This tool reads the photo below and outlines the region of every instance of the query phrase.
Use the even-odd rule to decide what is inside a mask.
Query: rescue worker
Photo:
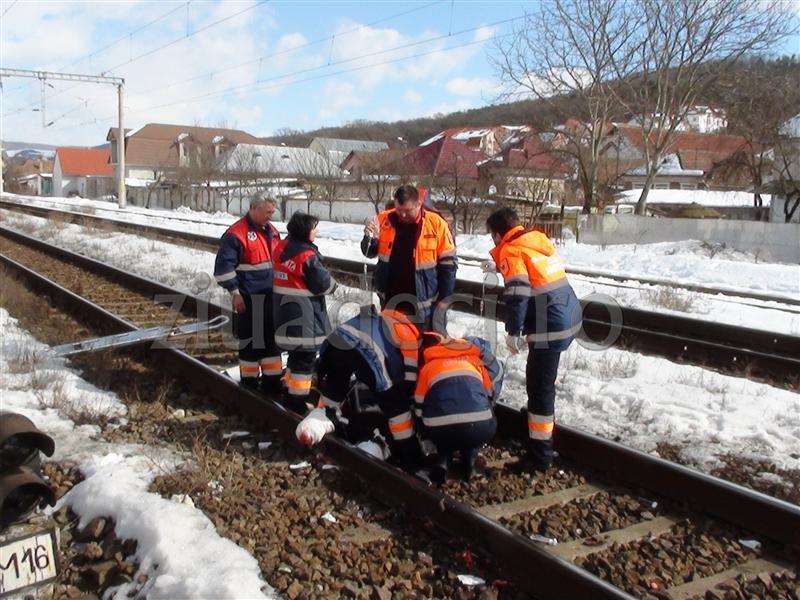
[[[262,390],[268,393],[280,392],[282,369],[280,350],[275,346],[272,313],[272,289],[273,279],[272,256],[280,237],[278,232],[270,222],[276,208],[276,202],[263,191],[252,196],[247,214],[227,229],[221,238],[214,269],[215,278],[219,285],[231,293],[231,301],[234,312],[235,332],[239,342],[239,366],[242,385],[257,389],[260,380]]]
[[[553,444],[555,384],[561,354],[570,344],[581,328],[581,306],[566,277],[564,263],[547,235],[539,231],[526,230],[520,223],[517,213],[512,208],[503,208],[493,212],[487,219],[487,228],[496,246],[490,253],[496,269],[503,277],[505,284],[504,299],[506,307],[506,346],[511,354],[516,354],[527,345],[529,350],[526,368],[528,446],[527,458],[523,463],[524,468],[543,470],[550,466],[553,460]]]
[[[372,307],[364,307],[359,315],[338,326],[322,345],[317,370],[317,385],[320,395],[318,407],[307,418],[307,422],[318,420],[327,409],[328,418],[331,422],[329,430],[333,430],[332,418],[347,398],[353,376],[371,391],[386,420],[391,453],[401,467],[414,472],[423,456],[415,431],[412,410],[412,399],[417,377],[420,330],[405,314],[387,308],[379,313]],[[302,421],[297,430],[298,440],[311,444],[321,441],[315,436],[307,437]]]
[[[455,244],[449,226],[443,217],[433,210],[424,207],[424,189],[422,195],[413,185],[403,185],[394,192],[394,208],[382,212],[366,225],[361,245],[362,253],[369,258],[379,257],[374,277],[375,289],[380,299],[381,307],[395,309],[407,314],[424,329],[432,329],[432,317],[438,303],[453,295],[457,265]],[[444,330],[444,318],[437,325],[437,329]]]
[[[314,216],[296,211],[287,224],[288,237],[279,243],[274,254],[274,284],[273,311],[275,322],[275,339],[279,348],[288,351],[287,367],[284,378],[286,389],[283,402],[291,410],[303,415],[307,412],[316,355],[331,329],[326,308],[325,296],[333,291],[335,284],[330,274],[323,264],[318,248],[314,244],[319,220]]]
[[[492,404],[499,398],[503,377],[502,367],[492,353],[488,342],[478,337],[448,338],[433,332],[426,332],[423,337],[422,363],[415,392],[415,415],[422,420],[424,436],[437,446],[438,463],[431,472],[431,480],[441,483],[445,480],[448,467],[452,467],[453,454],[458,451],[461,455],[460,472],[465,482],[471,477],[479,449],[493,439],[497,426]]]

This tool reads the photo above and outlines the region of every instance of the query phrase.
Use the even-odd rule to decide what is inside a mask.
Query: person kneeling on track
[[[314,216],[296,211],[287,224],[288,237],[277,245],[274,255],[274,297],[275,342],[282,349],[288,351],[288,360],[284,380],[286,387],[284,403],[287,408],[301,415],[306,414],[311,407],[309,403],[316,354],[331,329],[326,307],[325,296],[333,291],[336,285],[323,263],[318,249],[314,244],[319,220]]]
[[[415,415],[422,420],[424,436],[436,445],[438,462],[431,472],[431,481],[442,483],[456,451],[461,455],[461,475],[464,480],[470,480],[479,448],[491,441],[496,433],[497,424],[492,408],[499,396],[503,380],[503,367],[492,353],[488,342],[478,337],[448,338],[433,332],[425,332],[423,339],[422,362],[415,394]]]
[[[414,387],[416,383],[420,332],[407,316],[397,311],[386,309],[379,313],[374,307],[363,307],[361,314],[338,326],[322,345],[317,368],[317,386],[320,393],[319,404],[298,426],[296,433],[299,440],[309,445],[319,442],[325,433],[333,430],[333,421],[351,389],[353,377],[368,388],[386,419],[387,438],[392,456],[401,468],[414,472],[423,458],[415,430],[411,409]]]

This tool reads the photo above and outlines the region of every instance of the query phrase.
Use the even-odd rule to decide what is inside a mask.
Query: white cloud
[[[445,89],[452,94],[459,96],[464,96],[473,97],[471,96],[485,97],[496,96],[500,91],[500,86],[496,81],[480,78],[469,78],[459,77],[449,80],[445,85]]]
[[[413,89],[407,89],[404,94],[404,98],[407,102],[415,104],[420,102],[422,99],[422,94],[418,92]]]

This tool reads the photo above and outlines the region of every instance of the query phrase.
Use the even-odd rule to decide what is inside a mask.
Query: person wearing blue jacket
[[[276,202],[265,193],[261,192],[254,195],[250,203],[248,213],[231,226],[222,236],[215,261],[214,274],[216,282],[231,294],[231,302],[234,313],[234,329],[239,342],[239,368],[242,385],[257,388],[260,382],[263,390],[267,392],[280,392],[282,369],[281,354],[275,343],[272,315],[273,254],[280,238],[278,231],[270,222],[276,208]]]
[[[310,407],[308,403],[311,390],[314,363],[318,349],[325,340],[331,329],[326,307],[325,296],[333,292],[336,285],[323,263],[318,249],[314,244],[319,220],[314,216],[296,211],[287,224],[288,237],[279,243],[275,251],[273,309],[275,325],[275,339],[278,347],[289,352],[284,380],[286,388],[284,399],[285,406],[304,416]]]
[[[412,397],[417,378],[420,331],[408,316],[398,311],[385,309],[379,313],[372,307],[363,307],[361,314],[339,325],[322,345],[317,370],[317,386],[320,393],[319,406],[327,408],[333,414],[344,403],[351,389],[353,378],[365,385],[372,393],[386,420],[390,449],[399,466],[409,471],[416,470],[423,456],[415,430],[412,409]]]
[[[505,281],[504,299],[506,310],[506,346],[511,354],[516,354],[527,347],[528,355],[526,367],[528,450],[523,467],[540,471],[549,467],[553,460],[553,446],[555,387],[561,353],[566,350],[582,327],[582,307],[566,277],[565,264],[550,239],[541,231],[524,229],[517,214],[511,207],[493,211],[487,219],[487,228],[496,247],[490,252],[496,269]]]
[[[431,479],[440,483],[444,481],[448,469],[456,452],[460,453],[461,477],[468,481],[472,475],[479,448],[493,440],[497,425],[493,410],[494,403],[499,397],[503,380],[503,368],[491,351],[489,343],[479,337],[447,338],[435,332],[426,332],[423,336],[422,350],[423,362],[419,373],[415,394],[415,414],[423,423],[423,435],[437,446],[438,463],[431,472]]]

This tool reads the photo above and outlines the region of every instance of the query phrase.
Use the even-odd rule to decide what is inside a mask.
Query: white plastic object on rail
[[[299,423],[296,429],[296,437],[302,444],[310,446],[314,445],[320,442],[325,435],[334,431],[334,423],[326,416],[324,408],[315,408]]]

